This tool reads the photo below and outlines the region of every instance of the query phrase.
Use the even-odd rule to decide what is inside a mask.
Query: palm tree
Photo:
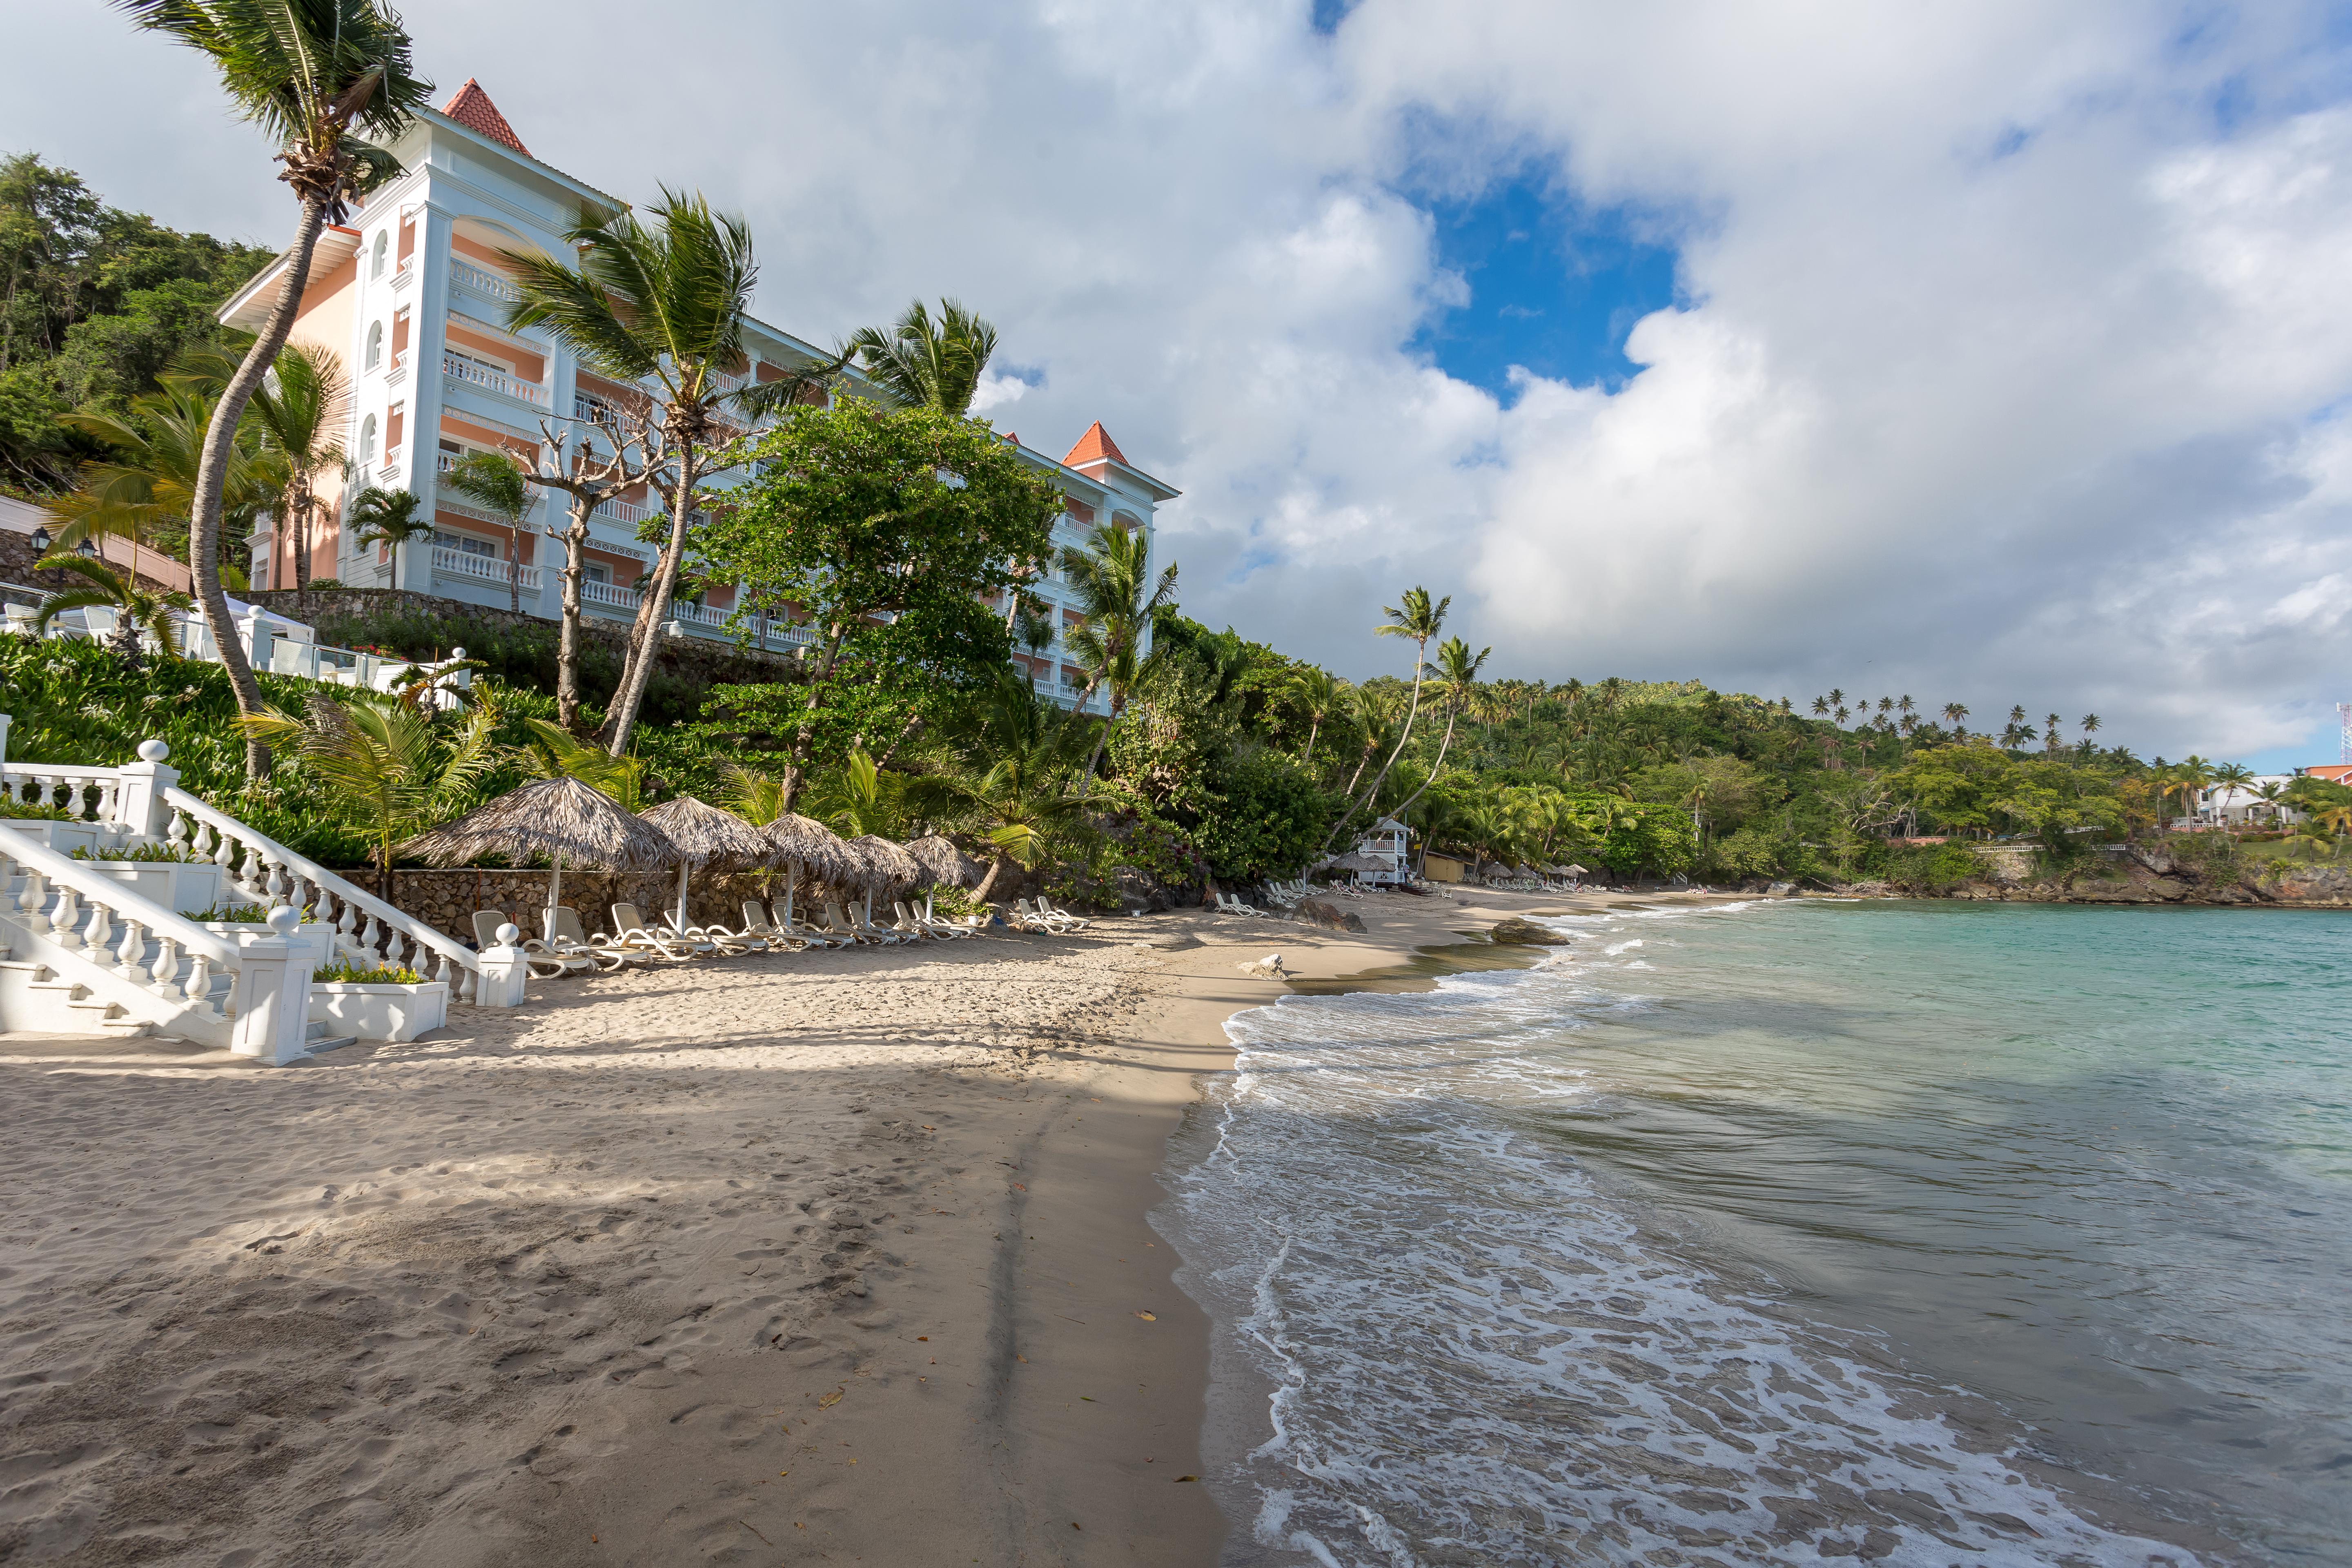
[[[813,792],[809,814],[848,838],[870,835],[894,839],[904,836],[908,822],[907,775],[884,773],[862,746],[853,746],[840,771]]]
[[[111,644],[130,669],[137,668],[140,632],[150,632],[166,653],[173,649],[172,614],[191,611],[194,603],[184,592],[142,590],[133,574],[117,571],[99,560],[85,558],[71,551],[57,551],[36,562],[34,569],[62,571],[86,578],[89,586],[67,589],[44,598],[35,620],[36,633],[45,632],[56,616],[69,610],[100,607],[112,609],[117,616]]]
[[[534,716],[523,721],[532,738],[509,752],[532,777],[549,779],[562,777],[574,778],[610,796],[629,810],[635,811],[641,805],[644,763],[636,755],[615,757],[597,747],[584,744],[561,725]],[[777,813],[757,819],[762,825]]]
[[[1393,750],[1361,796],[1353,800],[1331,826],[1322,847],[1327,854],[1347,824],[1368,803],[1375,797],[1409,739],[1417,715],[1424,675],[1427,646],[1441,631],[1451,602],[1450,595],[1433,603],[1424,586],[1416,585],[1404,593],[1400,606],[1383,607],[1384,623],[1375,628],[1376,635],[1403,637],[1416,644],[1415,671],[1411,700],[1403,727]]]
[[[415,707],[370,693],[356,693],[348,704],[313,693],[299,719],[272,709],[239,716],[240,729],[264,743],[289,748],[321,784],[330,809],[373,841],[379,871],[378,895],[390,902],[393,846],[462,811],[499,752],[492,737],[499,714],[490,704],[475,708],[455,738],[446,738],[432,719]]]
[[[54,540],[60,548],[72,548],[93,534],[151,541],[188,527],[194,507],[197,475],[217,387],[210,355],[185,353],[158,378],[160,390],[131,399],[129,416],[86,411],[60,416],[58,422],[110,447],[109,458],[83,465],[77,490],[48,504],[60,524]],[[231,448],[222,497],[223,514],[243,527],[273,502],[283,489],[281,459],[261,451],[251,427]],[[242,591],[245,574],[232,563],[215,558],[211,569]],[[230,543],[227,531],[222,531],[221,548]]]
[[[1310,717],[1310,732],[1298,756],[1303,763],[1311,756],[1323,721],[1340,701],[1346,683],[1322,668],[1310,666],[1294,672],[1288,685],[1289,694]]]
[[[2166,772],[2160,795],[2178,796],[2184,812],[2193,812],[2203,791],[2213,778],[2211,763],[2193,753]]]
[[[350,203],[401,172],[385,149],[428,102],[432,84],[412,73],[409,38],[396,16],[374,0],[115,0],[140,28],[164,34],[212,58],[232,102],[278,145],[279,179],[290,186],[301,206],[296,235],[285,256],[277,301],[214,408],[197,461],[188,552],[197,596],[243,715],[258,714],[264,705],[249,663],[236,638],[215,562],[235,444],[244,411],[289,335],[322,227],[344,219]],[[266,776],[269,761],[264,731],[247,730],[247,777]]]
[[[519,294],[506,322],[511,331],[544,325],[593,373],[627,384],[646,384],[660,413],[658,431],[667,462],[659,479],[670,512],[669,536],[638,608],[624,668],[600,740],[614,756],[627,752],[682,563],[698,486],[739,462],[730,430],[714,417],[723,405],[750,419],[790,405],[814,378],[796,377],[727,391],[719,377],[748,363],[742,336],[757,271],[749,230],[740,217],[715,213],[700,195],[688,197],[666,189],[649,210],[656,226],[648,228],[633,214],[583,209],[565,237],[580,255],[577,268],[546,257],[504,252]]]
[[[1951,726],[1955,740],[1964,739],[1966,731],[1962,727],[1962,721],[1969,716],[1969,710],[1965,705],[1958,702],[1945,704],[1941,714]]]
[[[1440,750],[1427,778],[1392,815],[1400,815],[1417,802],[1442,771],[1458,718],[1471,706],[1477,694],[1477,678],[1493,651],[1489,646],[1473,657],[1464,640],[1455,636],[1441,644],[1435,668],[1447,720]]]
[[[349,510],[349,520],[353,527],[353,545],[359,549],[373,544],[389,545],[394,552],[393,582],[399,583],[400,547],[416,540],[429,540],[436,530],[432,517],[419,515],[423,499],[409,490],[389,490],[372,485],[355,498]]]
[[[2086,742],[2102,726],[2102,721],[2095,713],[2084,715],[2079,722]]]
[[[254,393],[251,406],[261,428],[265,448],[277,457],[284,489],[278,510],[280,524],[293,532],[295,587],[305,604],[311,575],[310,538],[319,477],[344,470],[347,454],[337,437],[346,418],[347,389],[339,355],[320,345],[301,342],[280,353],[263,385]]]
[[[929,406],[959,418],[966,414],[997,344],[997,330],[952,299],[942,299],[936,321],[921,300],[915,300],[889,329],[862,328],[850,338],[846,352],[856,355],[861,371],[898,402],[912,406]]]
[[[1829,699],[1825,696],[1817,696],[1811,702],[1811,711],[1818,716],[1825,716],[1830,712],[1831,705]]]
[[[474,451],[458,461],[444,478],[448,486],[494,515],[509,530],[509,541],[507,565],[512,612],[520,613],[520,563],[522,519],[536,500],[522,469],[504,452]]]
[[[1172,605],[1178,576],[1178,565],[1170,563],[1153,582],[1149,572],[1149,539],[1142,530],[1130,531],[1108,522],[1096,525],[1083,547],[1065,547],[1061,558],[1062,567],[1078,592],[1083,622],[1065,634],[1065,643],[1088,671],[1088,682],[1074,708],[1081,713],[1099,686],[1110,684],[1111,713],[1097,737],[1086,771],[1092,775],[1107,740],[1145,665],[1139,644],[1154,616],[1162,606]]]

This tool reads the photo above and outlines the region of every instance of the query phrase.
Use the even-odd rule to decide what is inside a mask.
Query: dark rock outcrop
[[[1490,940],[1499,944],[1552,946],[1569,944],[1570,939],[1550,929],[1523,919],[1512,918],[1497,922],[1491,930]]]

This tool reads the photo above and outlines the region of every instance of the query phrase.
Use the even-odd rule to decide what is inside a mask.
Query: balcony
[[[634,589],[609,583],[584,580],[582,584],[583,605],[634,616],[638,606],[640,596]]]
[[[551,410],[552,401],[547,388],[540,384],[525,382],[478,362],[455,354],[444,353],[442,372],[448,380],[513,400],[538,410]]]
[[[476,554],[437,544],[430,551],[433,574],[483,584],[505,593],[509,586],[509,563],[497,558]],[[516,568],[522,595],[535,599],[541,592],[541,567],[526,564]]]
[[[651,516],[658,515],[658,509],[646,504],[629,502],[613,499],[601,503],[593,509],[591,517],[633,527]]]
[[[451,261],[451,280],[453,285],[495,301],[510,304],[519,300],[520,292],[512,282],[499,275],[452,256]]]

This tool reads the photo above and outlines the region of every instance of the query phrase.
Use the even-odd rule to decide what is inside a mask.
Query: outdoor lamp
[[[90,559],[98,556],[99,551],[92,539],[86,535],[76,552],[83,559]]]
[[[52,542],[52,537],[45,526],[37,526],[31,536],[32,546],[37,553],[47,553]]]

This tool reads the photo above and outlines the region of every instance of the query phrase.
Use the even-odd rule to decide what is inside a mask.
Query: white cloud
[[[643,197],[660,181],[698,186],[751,216],[764,258],[762,313],[822,342],[946,292],[994,319],[1023,375],[992,377],[984,405],[1045,448],[1102,418],[1132,458],[1188,492],[1165,516],[1192,611],[1362,674],[1399,663],[1368,627],[1409,582],[1455,595],[1460,626],[1519,674],[1692,676],[1801,699],[1830,685],[1996,709],[2094,710],[2143,752],[2231,753],[2301,736],[2349,667],[2351,329],[2339,278],[2352,232],[2352,131],[2317,10],[2130,4],[1689,7],[1364,0],[1329,41],[1307,31],[1305,7],[1053,0],[1028,7],[709,8],[686,26],[729,46],[698,52],[689,115],[651,71],[614,77],[609,47],[642,18],[608,0],[585,0],[551,31],[532,14],[411,0],[424,65],[449,85],[478,75],[536,152],[604,187]],[[1443,268],[1419,190],[1468,194],[1532,161],[1592,205],[1625,204],[1680,250],[1683,307],[1643,320],[1627,347],[1641,371],[1614,396],[1524,376],[1501,399],[1430,367],[1409,345],[1476,284]],[[0,77],[0,146],[37,147],[168,222],[278,238],[288,206],[254,135],[220,113],[200,63],[88,6],[21,20]]]
[[[1010,374],[987,374],[982,376],[971,400],[971,410],[974,415],[989,415],[997,413],[1019,402],[1030,390],[1029,384],[1018,376]]]

